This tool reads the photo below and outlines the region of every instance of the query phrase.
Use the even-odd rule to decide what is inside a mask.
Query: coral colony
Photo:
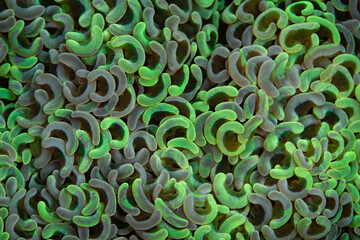
[[[360,0],[233,0],[0,0],[0,240],[33,240],[42,239],[85,240],[89,239],[110,240],[163,240],[168,239],[213,240],[360,239]]]

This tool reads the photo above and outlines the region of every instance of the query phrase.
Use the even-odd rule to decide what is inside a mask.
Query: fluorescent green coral
[[[190,240],[321,239],[360,239],[360,158],[360,14],[358,1],[318,0],[305,1],[285,0],[79,0],[32,1],[5,0],[0,5],[0,239],[102,239],[135,240],[186,239]]]

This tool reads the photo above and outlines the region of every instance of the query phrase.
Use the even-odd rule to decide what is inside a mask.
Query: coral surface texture
[[[175,240],[301,240],[360,240],[360,0],[0,0],[0,240]]]

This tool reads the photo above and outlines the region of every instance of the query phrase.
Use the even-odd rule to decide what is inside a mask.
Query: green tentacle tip
[[[86,57],[94,55],[100,48],[103,41],[102,31],[100,27],[97,25],[91,26],[90,37],[88,40],[78,40],[69,38],[66,42],[66,44],[71,51],[72,51],[79,56],[84,57]]]

